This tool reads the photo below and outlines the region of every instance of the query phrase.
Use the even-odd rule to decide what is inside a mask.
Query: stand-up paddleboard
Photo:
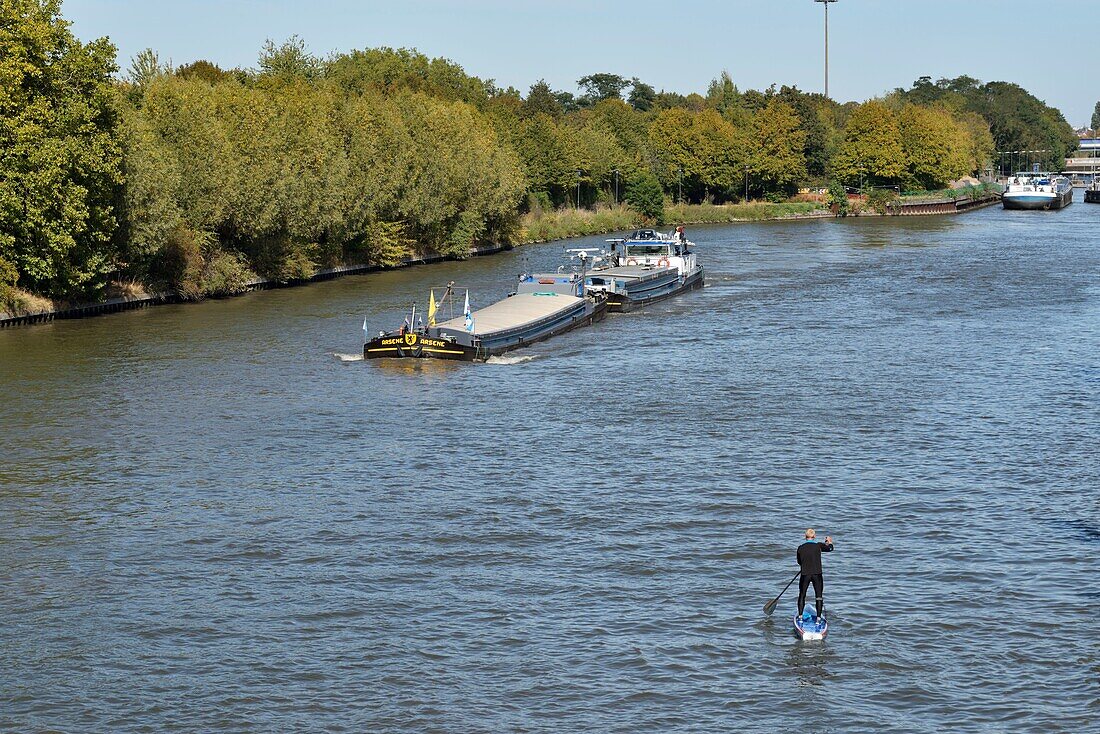
[[[819,618],[807,609],[801,617],[796,615],[793,619],[794,629],[795,635],[800,639],[805,641],[814,640],[823,640],[827,634],[828,628],[828,623],[827,619],[823,617]]]

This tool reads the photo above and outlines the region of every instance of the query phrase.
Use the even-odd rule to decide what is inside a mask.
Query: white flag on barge
[[[474,329],[474,322],[470,308],[468,290],[465,297],[464,310],[465,328],[469,333],[473,333]]]

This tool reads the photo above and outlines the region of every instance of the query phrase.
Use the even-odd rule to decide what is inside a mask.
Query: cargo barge
[[[417,319],[416,308],[397,330],[382,332],[364,344],[364,358],[423,358],[468,361],[484,361],[493,356],[541,341],[600,320],[606,316],[608,304],[604,293],[589,293],[585,286],[587,257],[581,256],[582,270],[569,273],[521,275],[514,293],[502,300],[472,312],[469,305],[469,292],[465,289],[462,315],[437,323],[437,312],[455,305],[459,292],[452,283],[447,286],[437,302],[434,288],[430,294],[426,325],[421,323],[425,315]]]

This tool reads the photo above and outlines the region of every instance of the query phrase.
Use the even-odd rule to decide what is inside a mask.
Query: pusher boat
[[[606,293],[609,310],[615,312],[629,311],[704,285],[704,269],[697,263],[694,244],[687,239],[682,226],[674,232],[666,234],[650,229],[637,230],[628,237],[607,240],[611,245],[611,252],[604,253],[586,279],[587,291]]]

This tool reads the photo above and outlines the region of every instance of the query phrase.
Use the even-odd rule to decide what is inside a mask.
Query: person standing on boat
[[[803,617],[808,587],[812,584],[815,590],[816,602],[816,611],[819,619],[823,613],[823,574],[821,553],[833,551],[832,537],[826,537],[824,544],[816,541],[816,532],[812,527],[805,531],[805,540],[797,549],[796,558],[801,570],[799,585],[798,608],[798,616]]]

